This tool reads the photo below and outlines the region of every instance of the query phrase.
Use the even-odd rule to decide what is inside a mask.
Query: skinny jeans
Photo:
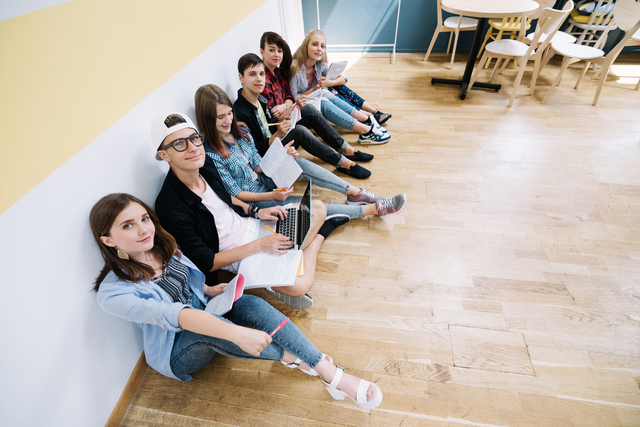
[[[339,135],[314,107],[310,105],[301,108],[301,120],[297,122],[295,127],[282,141],[283,145],[293,140],[295,149],[300,147],[304,148],[308,153],[337,168],[341,167],[346,159],[341,152],[345,150],[348,143],[343,139]],[[308,128],[314,129],[318,134],[328,145],[326,145],[315,136]]]
[[[190,331],[184,330],[176,334],[170,360],[170,365],[173,373],[177,375],[192,374],[207,365],[216,353],[235,358],[281,361],[286,350],[314,369],[323,355],[297,327],[293,322],[289,321],[277,332],[273,335],[272,340],[257,357],[247,353],[231,341],[199,334]],[[243,295],[234,304],[231,310],[222,316],[214,315],[221,320],[241,326],[257,329],[270,334],[286,317],[261,298],[251,295]],[[204,310],[204,306],[193,292],[187,302],[195,309]]]
[[[349,183],[323,168],[308,160],[298,158],[296,161],[303,171],[301,176],[311,181],[315,185],[342,193],[346,195],[350,187]],[[327,217],[336,214],[343,214],[348,215],[350,219],[359,218],[363,218],[363,207],[358,205],[326,204],[327,210]],[[277,188],[274,182],[267,176],[263,174],[258,174],[256,185],[258,193],[266,193],[272,191]],[[300,203],[301,197],[289,196],[285,201],[273,200],[255,202],[251,203],[260,208],[265,208],[293,203]]]
[[[330,122],[338,126],[351,130],[358,121],[351,115],[356,111],[356,108],[347,102],[330,92],[323,93],[323,98],[321,102],[322,115]]]

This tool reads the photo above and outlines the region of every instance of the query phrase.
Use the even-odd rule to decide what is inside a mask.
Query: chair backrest
[[[437,24],[439,28],[443,26],[443,20],[441,2],[442,4],[442,0],[437,0]]]
[[[604,26],[608,25],[610,20],[612,19],[615,7],[615,4],[613,0],[599,0],[596,5],[593,12],[590,16],[587,25],[592,26],[590,25]]]
[[[640,19],[640,3],[633,0],[618,0],[614,12],[614,18],[618,27],[627,33]]]
[[[545,38],[538,48],[538,52],[543,52],[551,41],[553,37],[573,8],[574,4],[572,0],[568,0],[565,4],[562,10],[559,10],[548,8],[543,9],[539,16],[537,26],[529,49],[532,50],[538,43],[543,33]]]
[[[536,1],[539,5],[538,9],[532,14],[528,16],[533,20],[538,19],[543,9],[547,8],[551,8],[555,5],[556,1],[557,0],[533,0]]]
[[[625,31],[625,34],[621,40],[611,50],[607,55],[607,61],[610,63],[615,60],[625,46],[634,35],[636,31],[640,31],[640,4],[634,0],[618,0],[618,6],[616,6],[616,10],[617,14],[615,15],[617,26]],[[610,30],[611,25],[607,27],[607,31]]]

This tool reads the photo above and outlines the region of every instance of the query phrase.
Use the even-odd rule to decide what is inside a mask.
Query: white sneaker
[[[294,297],[288,296],[278,292],[274,291],[270,288],[264,288],[270,294],[283,302],[293,308],[305,310],[312,307],[313,303],[312,297],[307,294],[299,297]]]

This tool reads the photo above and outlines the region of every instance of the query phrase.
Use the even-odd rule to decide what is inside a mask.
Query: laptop
[[[268,236],[273,232],[266,227],[268,226],[279,234],[284,235],[294,242],[293,249],[300,249],[305,240],[311,225],[311,181],[309,181],[300,203],[293,203],[282,206],[287,210],[287,217],[283,220],[260,220],[258,239],[263,237]]]

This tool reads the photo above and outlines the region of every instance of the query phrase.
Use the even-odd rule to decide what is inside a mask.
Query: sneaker
[[[406,204],[406,194],[400,194],[388,199],[375,201],[377,208],[379,218],[384,219],[388,216],[394,214],[402,212]]]
[[[354,163],[349,169],[345,168],[337,168],[338,171],[351,176],[352,177],[358,179],[364,179],[368,178],[371,174],[369,170],[360,166]]]
[[[382,201],[386,199],[385,197],[375,194],[361,187],[357,196],[353,197],[347,195],[347,205],[365,205],[374,203],[379,200]]]
[[[374,116],[376,121],[381,125],[382,125],[392,117],[392,115],[391,114],[383,113],[377,110],[372,114]]]
[[[349,216],[345,214],[334,214],[326,217],[325,221],[317,233],[322,236],[326,239],[337,227],[346,223],[350,220]]]
[[[391,137],[388,133],[377,133],[372,129],[371,131],[365,134],[360,134],[359,138],[358,143],[362,145],[378,145],[387,143]]]
[[[388,134],[388,131],[384,128],[379,125],[375,119],[373,115],[372,115],[364,122],[363,123],[372,127],[372,131],[377,134],[382,135]]]
[[[373,155],[359,151],[355,151],[353,156],[352,154],[352,156],[345,155],[346,158],[352,161],[357,162],[366,162],[371,161],[374,157]]]
[[[313,301],[311,297],[307,294],[298,297],[294,297],[288,296],[278,292],[274,291],[269,288],[264,289],[271,295],[275,297],[291,307],[296,309],[300,309],[305,310],[312,307]]]

